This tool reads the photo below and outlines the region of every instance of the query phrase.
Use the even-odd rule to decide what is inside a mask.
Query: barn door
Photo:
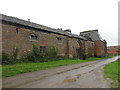
[[[80,48],[77,48],[76,51],[76,57],[79,58],[80,58]]]

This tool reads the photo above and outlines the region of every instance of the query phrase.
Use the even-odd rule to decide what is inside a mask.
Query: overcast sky
[[[0,13],[3,14],[10,16],[16,17],[21,19],[28,20],[29,17],[30,19],[30,21],[36,23],[54,28],[72,29],[71,30],[73,34],[75,34],[79,35],[79,33],[83,31],[90,30],[98,29],[100,34],[101,34],[101,37],[107,41],[108,45],[109,46],[118,45],[118,1],[120,0],[0,0]]]

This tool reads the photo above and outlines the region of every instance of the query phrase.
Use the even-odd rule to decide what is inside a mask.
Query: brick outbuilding
[[[120,46],[108,46],[107,49],[107,54],[110,55],[120,55]]]
[[[105,56],[106,50],[106,42],[100,38],[100,36],[98,32],[98,30],[93,30],[84,32],[81,32],[80,35],[76,35],[71,33],[71,30],[67,29],[69,30],[56,29],[52,28],[42,25],[20,19],[13,17],[8,16],[1,14],[0,15],[1,17],[2,15],[2,19],[0,19],[2,21],[0,24],[1,27],[2,25],[2,52],[7,53],[11,55],[16,45],[17,46],[20,48],[19,56],[21,56],[28,52],[31,52],[33,43],[37,45],[40,50],[44,51],[47,47],[54,46],[58,49],[58,56],[63,57],[67,57],[71,58],[75,57],[84,59],[84,58],[96,56]],[[88,32],[89,32],[90,35],[88,35]]]
[[[94,55],[98,57],[105,56],[107,51],[107,44],[106,40],[103,40],[98,32],[98,30],[90,30],[88,31],[80,32],[80,35],[86,38],[87,38],[87,40],[95,42],[94,43]],[[89,46],[88,45],[88,47],[89,47]],[[88,52],[89,52],[89,51],[88,50]]]

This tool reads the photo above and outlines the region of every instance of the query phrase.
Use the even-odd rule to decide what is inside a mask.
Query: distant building
[[[107,54],[110,55],[118,55],[119,54],[120,56],[120,46],[108,46],[107,49]]]
[[[105,56],[106,52],[106,41],[101,38],[98,32],[98,30],[94,30],[82,32],[78,35],[72,34],[70,29],[65,30],[59,29],[55,29],[38,24],[27,21],[13,17],[8,16],[0,14],[2,17],[2,23],[0,23],[1,26],[2,24],[2,52],[7,53],[11,55],[16,45],[17,46],[18,46],[20,50],[19,55],[20,56],[28,52],[31,52],[33,43],[37,45],[40,50],[40,51],[44,52],[45,51],[47,47],[54,46],[58,49],[58,56],[62,57],[66,57],[71,58],[75,57],[84,59],[88,57],[99,56],[99,57],[104,56]]]

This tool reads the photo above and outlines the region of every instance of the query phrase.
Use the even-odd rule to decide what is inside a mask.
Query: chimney
[[[28,18],[28,22],[30,22],[30,18]]]
[[[63,31],[66,31],[64,32],[71,33],[71,30],[69,29],[67,29]]]
[[[64,29],[61,28],[56,29],[62,31]]]

